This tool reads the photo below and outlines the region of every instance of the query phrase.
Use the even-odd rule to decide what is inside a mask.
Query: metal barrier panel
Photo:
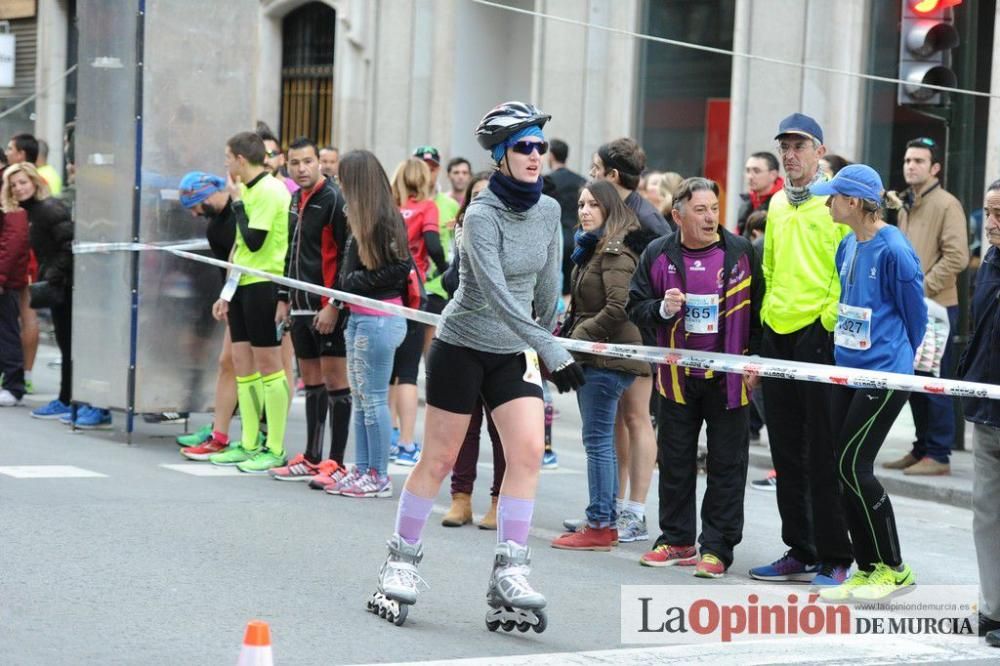
[[[87,242],[132,242],[135,157],[136,32],[138,0],[80,0],[78,7],[79,27],[78,112],[76,138],[77,171],[76,240]],[[131,274],[129,253],[119,252],[76,256],[74,268],[73,359],[74,365],[73,398],[100,406],[122,408],[127,407],[131,309]]]
[[[112,154],[113,165],[81,165],[78,200],[77,240],[158,243],[204,238],[205,220],[193,217],[179,204],[177,186],[184,172],[197,169],[223,175],[225,139],[238,131],[254,129],[253,94],[257,64],[258,0],[228,0],[224,3],[184,0],[80,1],[80,100],[77,130],[79,156],[102,151]],[[210,317],[210,308],[223,284],[219,270],[159,252],[140,252],[133,285],[133,253],[122,252],[77,256],[74,324],[74,398],[107,407],[127,410],[131,342],[135,339],[135,412],[202,411],[212,406],[218,355],[224,328]],[[94,58],[117,57],[123,66],[114,70],[95,66]],[[139,196],[135,198],[135,163],[141,164]],[[132,306],[133,287],[138,298],[133,331]],[[136,49],[141,48],[141,74],[136,73]],[[137,151],[135,139],[138,121],[142,139]],[[138,210],[138,237],[132,236]],[[136,111],[141,94],[141,113]]]

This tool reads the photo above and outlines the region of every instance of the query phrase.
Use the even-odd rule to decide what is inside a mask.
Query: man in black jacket
[[[963,398],[965,419],[973,423],[974,476],[973,493],[973,531],[979,568],[981,597],[978,633],[985,636],[990,645],[1000,648],[1000,571],[995,564],[1000,548],[1000,401],[981,398]],[[1000,248],[1000,179],[988,186],[984,206],[984,225],[990,246],[978,270],[970,314],[973,325],[970,342],[961,360],[956,375],[967,381],[1000,384]]]
[[[278,287],[278,299],[289,304],[292,321],[291,334],[305,389],[307,440],[305,453],[292,458],[288,465],[269,471],[271,477],[281,480],[308,480],[319,474],[332,475],[342,465],[348,434],[352,405],[346,366],[346,347],[344,335],[347,313],[338,309],[328,298],[307,291]],[[285,261],[285,277],[321,286],[332,286],[336,279],[338,263],[343,255],[347,236],[346,202],[340,189],[322,174],[318,148],[310,139],[299,138],[288,147],[288,165],[290,174],[300,188],[292,196],[288,219],[288,251]],[[331,429],[331,449],[329,459],[323,462],[324,428],[328,415]]]
[[[570,277],[574,263],[570,259],[574,246],[574,231],[577,225],[577,210],[580,191],[586,180],[580,175],[566,167],[569,148],[565,141],[558,139],[552,139],[549,144],[548,161],[550,172],[544,177],[551,187],[551,191],[546,192],[559,203],[561,210],[561,222],[563,238],[562,282],[562,292],[564,296],[570,294]]]
[[[635,213],[642,227],[660,236],[670,233],[676,229],[672,221],[668,222],[650,203],[637,192],[642,173],[646,167],[646,154],[639,144],[631,138],[620,138],[600,146],[592,159],[590,175],[594,179],[607,179],[613,183],[627,207]]]

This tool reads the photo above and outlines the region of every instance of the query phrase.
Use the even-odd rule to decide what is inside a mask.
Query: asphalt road
[[[276,664],[340,664],[468,659],[475,663],[939,663],[949,661],[995,662],[1000,652],[970,640],[958,646],[917,638],[885,638],[852,643],[833,639],[768,640],[736,645],[623,647],[620,637],[621,584],[722,586],[749,583],[745,570],[782,554],[774,494],[747,489],[745,535],[730,573],[719,582],[694,579],[689,568],[649,569],[636,562],[648,544],[625,544],[609,553],[566,552],[547,546],[565,518],[581,516],[586,500],[585,459],[579,439],[579,418],[573,400],[563,395],[557,403],[561,413],[554,430],[561,468],[543,473],[532,534],[534,585],[549,598],[549,629],[543,634],[491,634],[484,628],[485,592],[496,534],[472,528],[443,528],[439,518],[448,505],[447,487],[443,488],[425,535],[425,559],[420,571],[430,585],[400,629],[365,612],[364,603],[374,586],[396,510],[396,500],[340,498],[309,490],[306,485],[236,474],[201,476],[208,463],[185,463],[171,439],[179,427],[142,425],[131,447],[120,433],[72,433],[57,423],[32,420],[25,407],[0,410],[0,661],[4,664],[235,664],[246,621],[256,618],[270,622]],[[977,579],[969,510],[917,500],[894,498],[904,554],[922,584],[975,584]],[[474,507],[478,514],[488,508],[489,445],[483,447]],[[304,434],[301,399],[294,408],[287,441],[290,451],[301,451]],[[72,466],[95,476],[16,479],[12,474],[56,474],[52,466]],[[655,479],[648,504],[652,526],[656,521]],[[397,498],[406,470],[393,467]],[[40,466],[34,473],[17,467]]]

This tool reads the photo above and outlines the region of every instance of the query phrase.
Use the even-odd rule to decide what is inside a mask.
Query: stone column
[[[37,18],[36,90],[39,94],[35,101],[35,125],[34,134],[49,143],[48,161],[61,175],[63,170],[63,132],[65,121],[65,79],[61,80],[67,68],[68,9],[65,0],[39,0]]]

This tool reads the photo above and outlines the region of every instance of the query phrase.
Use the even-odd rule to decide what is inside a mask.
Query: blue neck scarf
[[[488,186],[491,191],[509,208],[517,212],[524,212],[534,206],[539,200],[542,193],[543,179],[539,177],[536,182],[530,183],[517,180],[505,175],[498,170],[491,175]]]
[[[578,266],[583,266],[589,261],[593,254],[597,244],[603,236],[604,227],[603,226],[595,232],[586,232],[581,229],[577,230],[574,237],[575,246],[571,254],[571,260]]]

